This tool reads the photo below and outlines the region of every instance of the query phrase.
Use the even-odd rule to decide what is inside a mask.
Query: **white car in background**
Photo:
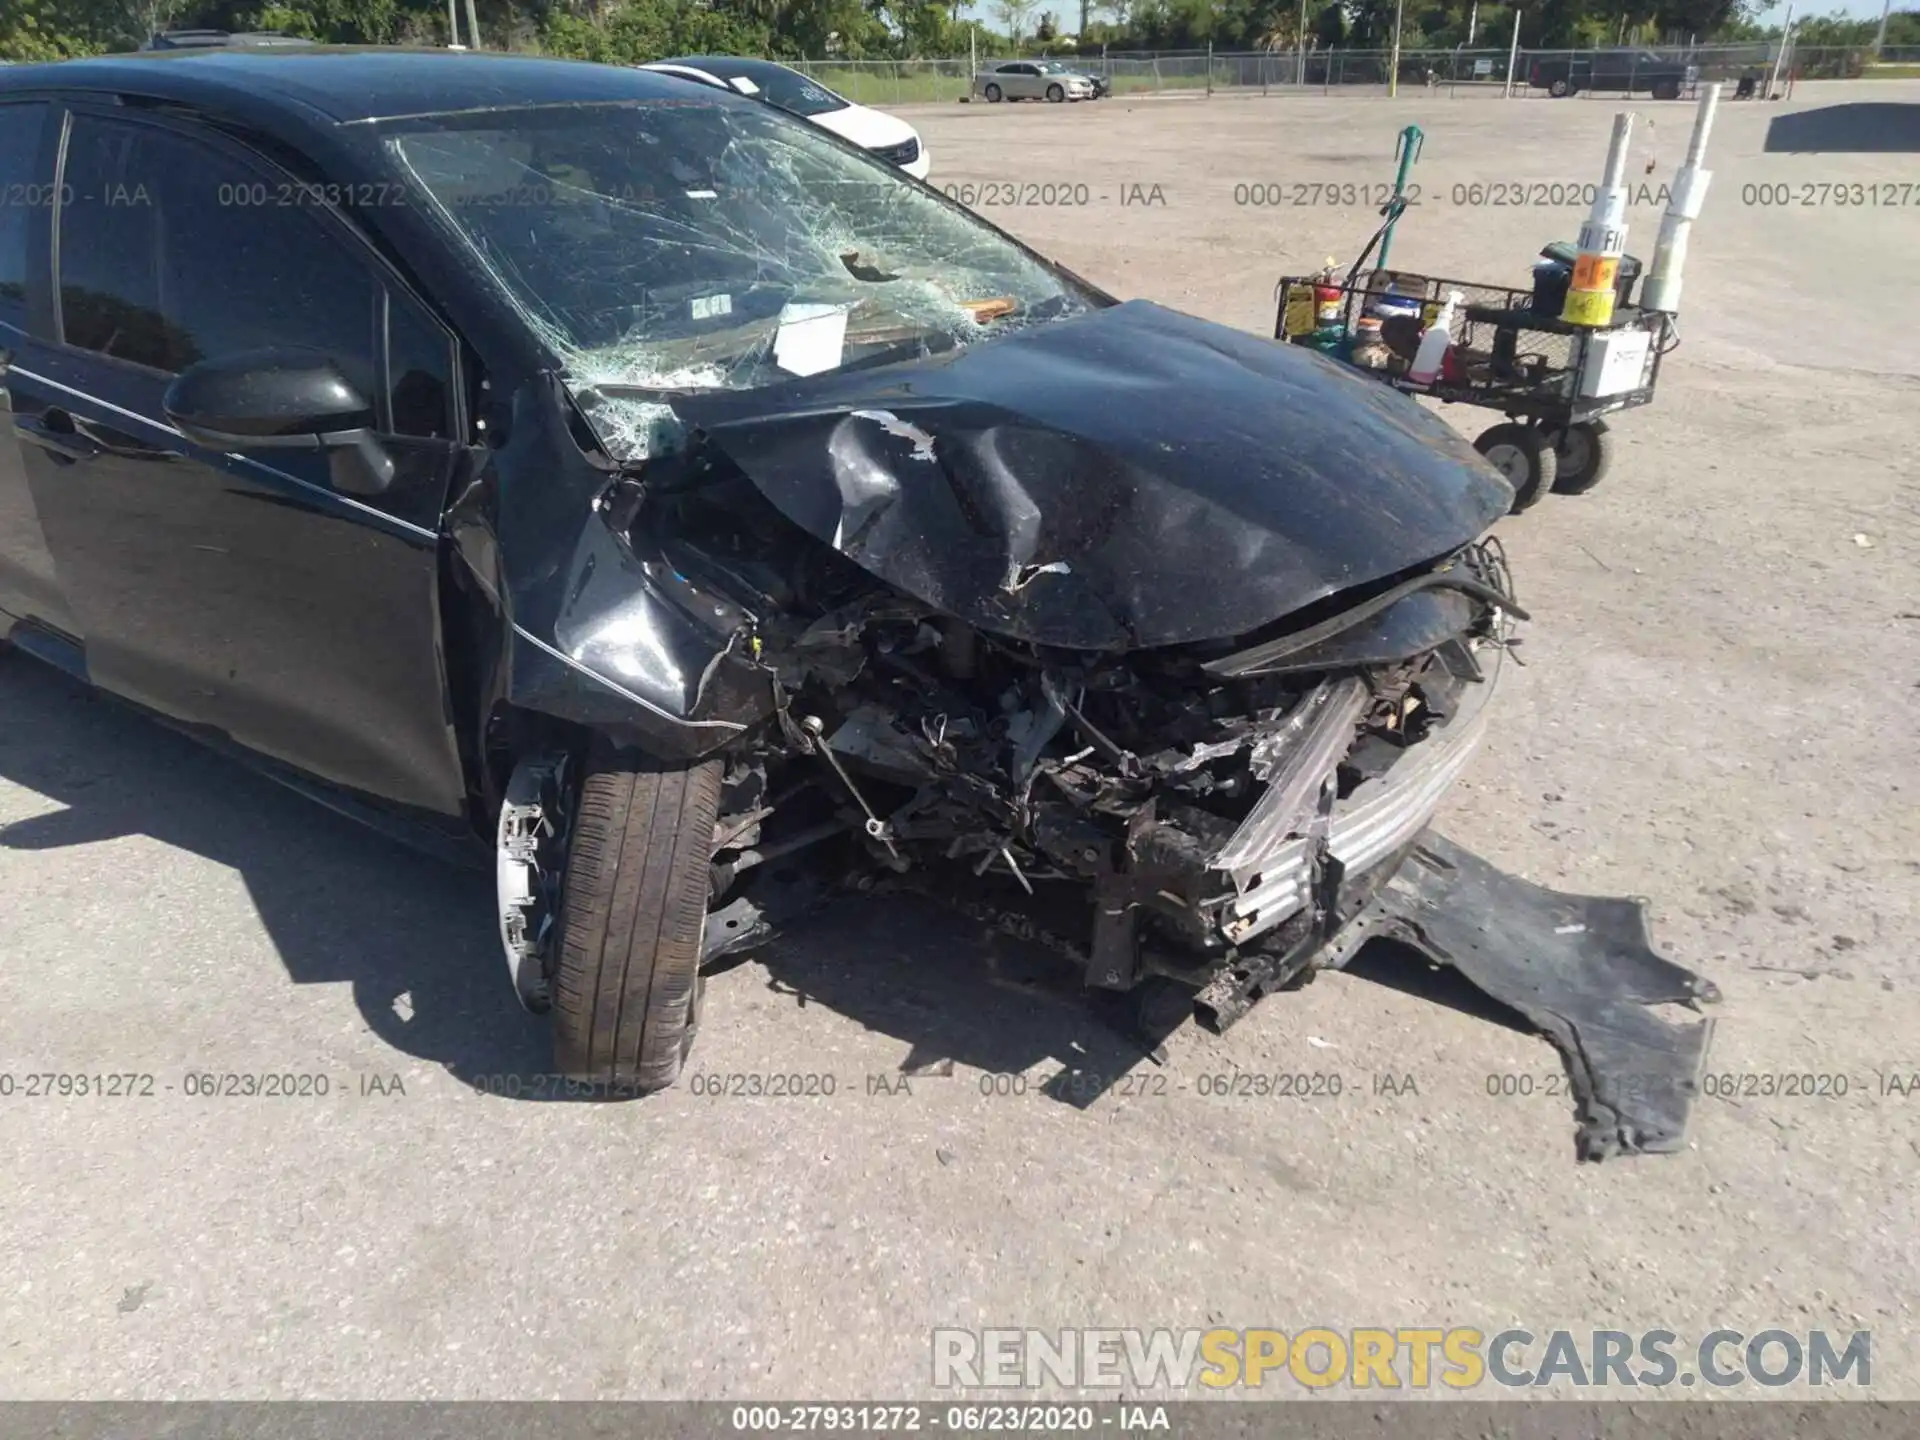
[[[681,75],[757,97],[804,118],[889,162],[916,179],[925,180],[930,170],[930,157],[915,128],[897,117],[851,102],[800,72],[768,60],[728,56],[677,57],[649,63],[639,68]]]

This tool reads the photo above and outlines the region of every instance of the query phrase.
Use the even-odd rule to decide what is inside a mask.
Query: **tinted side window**
[[[367,267],[311,213],[290,202],[280,180],[212,146],[157,127],[77,114],[69,139],[59,231],[60,297],[65,340],[72,345],[172,373],[205,359],[271,347],[316,349],[337,361],[350,380],[372,394],[376,282]]]
[[[388,349],[392,427],[395,434],[443,439],[451,436],[452,367],[450,342],[445,332],[404,295],[394,290],[390,295],[388,322]]]
[[[50,202],[51,188],[36,171],[45,106],[38,104],[0,104],[0,324],[24,327],[28,235],[34,213]]]

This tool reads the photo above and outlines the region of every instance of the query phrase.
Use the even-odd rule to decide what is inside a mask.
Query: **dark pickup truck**
[[[1535,57],[1528,70],[1529,85],[1546,90],[1555,98],[1569,97],[1583,90],[1606,91],[1626,94],[1646,92],[1656,99],[1678,99],[1695,77],[1694,69],[1684,63],[1647,51],[1627,49]]]

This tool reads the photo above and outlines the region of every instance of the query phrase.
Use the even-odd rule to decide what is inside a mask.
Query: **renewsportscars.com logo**
[[[1295,1385],[1313,1390],[1344,1386],[1357,1390],[1470,1390],[1486,1384],[1515,1388],[1554,1386],[1618,1389],[1693,1387],[1871,1386],[1871,1333],[1851,1332],[1715,1329],[1689,1345],[1675,1331],[1589,1331],[1416,1327],[1335,1329],[1311,1327],[1291,1332],[1274,1329],[937,1329],[932,1334],[932,1384],[942,1389],[1117,1389],[1130,1392]]]

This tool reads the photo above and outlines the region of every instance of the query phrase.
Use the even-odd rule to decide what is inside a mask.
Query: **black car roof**
[[[256,114],[264,109],[345,123],[409,115],[561,103],[592,103],[685,98],[685,81],[628,67],[518,55],[383,48],[315,47],[288,50],[178,49],[0,68],[0,95],[25,89],[136,95],[212,110],[234,105]]]
[[[775,70],[790,76],[801,74],[776,62],[760,58],[717,55],[675,57],[653,63],[677,65],[703,70],[722,79],[728,79],[738,76],[757,80]]]

